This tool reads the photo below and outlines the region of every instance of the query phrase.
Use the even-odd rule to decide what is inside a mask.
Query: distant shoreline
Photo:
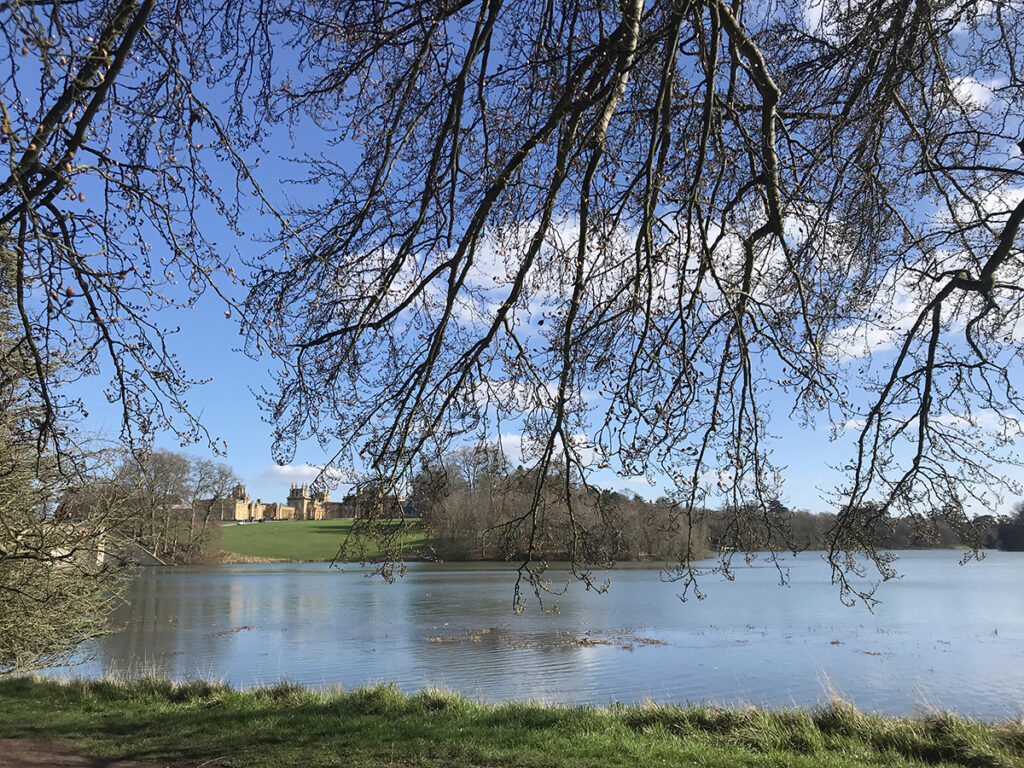
[[[351,518],[314,521],[280,521],[276,523],[229,525],[220,527],[220,549],[214,564],[256,564],[326,562],[353,563],[372,562],[381,555],[376,542],[352,537],[353,522]],[[428,536],[417,519],[399,523],[405,526],[401,556],[405,561],[432,561]],[[439,560],[443,562],[508,562],[505,558],[468,555],[454,556],[450,553],[441,553]],[[952,544],[948,546],[928,546],[900,548],[886,551],[967,551],[963,544]],[[671,557],[645,557],[641,558],[621,558],[615,561],[654,565],[673,561]],[[702,559],[717,557],[715,552],[704,552]],[[553,561],[563,559],[549,553],[547,559]],[[344,542],[346,550],[340,551]]]

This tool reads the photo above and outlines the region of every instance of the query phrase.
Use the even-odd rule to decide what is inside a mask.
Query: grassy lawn
[[[225,551],[245,556],[297,561],[320,561],[333,559],[338,553],[346,536],[351,532],[353,523],[351,519],[314,521],[282,521],[240,525],[226,525],[221,528],[221,548]],[[357,560],[362,557],[371,558],[380,553],[375,542],[350,539],[340,559]],[[403,546],[407,552],[413,553],[425,543],[425,535],[416,522],[407,521],[403,524],[409,528],[402,535]]]
[[[31,678],[0,680],[0,738],[67,739],[84,752],[112,758],[198,766],[345,766],[351,768],[390,766],[460,766],[582,768],[657,766],[792,766],[796,768],[882,766],[1024,766],[1024,721],[982,724],[945,715],[895,720],[864,714],[843,703],[815,711],[736,710],[650,706],[562,708],[520,703],[489,706],[469,702],[452,693],[434,690],[409,697],[388,686],[324,693],[285,684],[273,688],[243,692],[203,682],[177,685],[155,679],[123,684],[104,681],[63,683]]]

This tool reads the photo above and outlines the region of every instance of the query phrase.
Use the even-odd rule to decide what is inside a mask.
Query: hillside
[[[353,519],[312,521],[283,521],[243,524],[225,524],[221,529],[221,548],[224,552],[245,557],[295,561],[329,561],[340,555],[341,560],[356,560],[375,557],[379,552],[375,542],[346,538],[352,531]],[[409,530],[404,535],[404,544],[409,554],[413,554],[425,544],[426,536],[417,522],[405,522]],[[344,543],[345,549],[340,552]]]

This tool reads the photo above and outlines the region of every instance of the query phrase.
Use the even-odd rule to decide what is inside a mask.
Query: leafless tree
[[[769,410],[859,436],[833,498],[836,514],[829,557],[844,596],[853,597],[848,550],[865,548],[886,577],[892,570],[859,526],[864,508],[886,515],[936,509],[965,530],[965,505],[993,506],[1020,430],[1021,400],[1012,378],[1021,374],[1022,84],[1018,68],[1022,6],[1014,0],[780,0],[757,4],[734,0],[574,0],[538,5],[517,0],[306,3],[15,0],[0,3],[0,37],[7,53],[0,76],[0,133],[9,169],[0,180],[0,233],[15,265],[10,287],[20,341],[32,361],[38,456],[67,442],[66,420],[85,407],[64,397],[56,379],[107,371],[129,443],[170,427],[186,440],[206,436],[183,396],[189,384],[156,313],[171,305],[184,306],[234,274],[204,221],[211,212],[232,228],[244,199],[272,212],[242,155],[279,118],[304,134],[301,150],[319,201],[280,217],[280,246],[261,260],[245,314],[251,352],[269,348],[288,360],[267,404],[277,424],[277,459],[290,460],[297,439],[316,435],[340,465],[362,466],[400,492],[423,457],[443,454],[453,445],[521,430],[534,484],[530,505],[509,524],[530,530],[521,573],[536,585],[540,554],[532,545],[545,507],[562,505],[573,551],[586,552],[595,527],[573,508],[573,487],[605,464],[623,475],[669,478],[677,525],[693,529],[714,500],[735,511],[734,530],[773,528],[782,475],[771,456]],[[699,576],[688,550],[675,573],[688,591]],[[273,62],[282,52],[293,72],[275,88]]]
[[[266,206],[240,151],[254,139],[254,127],[237,110],[250,78],[260,79],[257,62],[267,39],[251,32],[250,16],[259,16],[259,7],[244,3],[211,4],[137,0],[61,2],[57,0],[15,0],[0,3],[0,145],[5,170],[0,175],[0,235],[16,266],[10,288],[17,323],[35,370],[31,393],[40,403],[37,428],[40,454],[55,448],[59,460],[68,440],[67,425],[86,412],[86,406],[65,395],[60,386],[65,380],[101,373],[110,379],[106,397],[120,407],[122,438],[143,445],[158,431],[171,430],[182,440],[206,439],[221,447],[204,429],[184,397],[192,381],[174,354],[173,334],[158,313],[168,308],[190,308],[204,291],[221,291],[240,279],[214,241],[216,228],[236,229],[242,199]],[[220,87],[228,90],[227,104],[214,113],[209,98]],[[63,379],[49,375],[57,363]]]
[[[213,543],[211,539],[211,523],[219,519],[219,515],[215,516],[215,512],[225,500],[233,498],[232,493],[241,481],[231,467],[226,464],[196,457],[191,457],[187,504],[191,514],[187,539],[182,546],[183,550],[193,557],[213,554],[209,551]]]
[[[154,450],[140,456],[137,452],[123,452],[118,465],[112,476],[98,483],[104,487],[112,487],[121,500],[120,505],[125,511],[123,522],[117,526],[118,534],[169,564],[199,562],[217,553],[208,551],[216,542],[212,542],[210,522],[219,504],[230,497],[239,480],[229,466],[178,452],[163,450]]]
[[[291,361],[267,403],[277,423],[277,458],[290,459],[298,436],[318,434],[338,465],[365,462],[400,488],[423,454],[443,453],[453,441],[523,427],[537,473],[525,522],[537,524],[550,471],[560,462],[570,536],[583,540],[589,531],[573,514],[570,482],[607,463],[619,473],[670,478],[677,519],[691,528],[716,497],[748,523],[771,527],[781,472],[771,459],[769,408],[838,433],[860,430],[835,505],[829,558],[845,598],[856,596],[847,549],[867,549],[887,577],[891,567],[850,524],[869,501],[886,514],[938,508],[956,522],[968,503],[990,506],[1005,483],[1002,463],[1020,460],[1011,439],[1020,433],[1022,270],[1019,230],[1024,211],[1021,151],[1024,87],[1019,68],[1024,7],[1010,0],[773,0],[637,0],[530,3],[511,0],[437,0],[415,3],[285,4],[281,23],[293,25],[302,68],[282,88],[274,107],[297,124],[313,119],[326,134],[323,153],[309,153],[310,181],[332,191],[296,212],[249,296],[249,317]],[[698,571],[685,551],[676,575],[695,590]],[[526,547],[523,574],[536,581],[536,549]]]

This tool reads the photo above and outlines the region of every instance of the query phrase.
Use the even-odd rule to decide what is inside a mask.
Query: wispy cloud
[[[311,483],[325,473],[325,468],[322,466],[307,464],[299,465],[275,465],[262,469],[255,479],[260,483],[286,484]],[[326,478],[335,481],[343,481],[347,479],[346,474],[339,470],[332,468],[326,468]]]

